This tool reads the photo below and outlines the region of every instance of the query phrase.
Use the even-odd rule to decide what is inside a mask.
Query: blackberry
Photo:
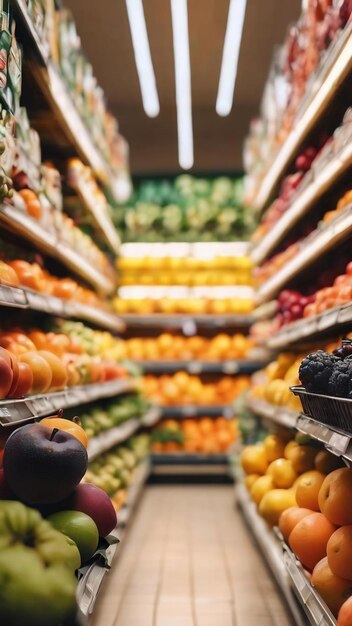
[[[302,360],[299,370],[299,380],[308,392],[328,394],[328,385],[333,372],[337,363],[341,362],[341,359],[334,355],[321,350],[310,354]]]
[[[352,355],[352,341],[348,339],[343,339],[342,342],[341,346],[333,351],[333,355],[337,356],[339,358],[344,359]]]
[[[343,360],[336,363],[328,384],[328,394],[332,396],[341,397],[348,397],[352,390],[352,358],[347,358]]]

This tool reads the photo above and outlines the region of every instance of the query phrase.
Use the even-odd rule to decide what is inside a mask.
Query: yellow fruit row
[[[141,268],[139,271],[122,273],[119,281],[121,286],[140,285],[148,286],[152,285],[167,286],[171,285],[196,287],[197,286],[216,286],[253,285],[252,277],[250,273],[245,271],[223,272],[198,271],[194,272],[179,272],[175,273],[164,271],[160,271],[156,273],[146,273],[145,268]]]
[[[247,314],[253,311],[254,305],[253,300],[249,298],[240,298],[218,299],[211,300],[198,298],[187,298],[181,299],[161,298],[157,300],[149,299],[124,299],[117,297],[112,302],[114,310],[119,314],[133,313],[146,315],[155,313],[170,314],[188,314],[192,315],[209,314],[217,315],[234,314]]]
[[[250,257],[230,257],[220,256],[209,259],[204,259],[192,257],[140,257],[136,258],[130,257],[121,257],[116,260],[116,266],[119,271],[147,270],[174,270],[178,271],[189,270],[204,270],[227,269],[234,269],[252,271],[253,264]]]

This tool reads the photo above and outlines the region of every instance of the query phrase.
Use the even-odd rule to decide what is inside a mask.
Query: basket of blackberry
[[[321,350],[310,354],[302,360],[299,370],[299,378],[302,386],[291,387],[291,391],[300,398],[304,413],[319,422],[333,427],[344,432],[352,433],[352,341],[345,338],[340,346],[331,353]]]

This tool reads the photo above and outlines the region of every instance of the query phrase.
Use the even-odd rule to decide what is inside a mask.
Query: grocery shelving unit
[[[122,314],[118,316],[126,325],[130,329],[146,328],[167,329],[179,329],[183,331],[185,335],[190,335],[194,334],[199,330],[209,329],[210,330],[218,330],[234,328],[248,328],[254,321],[254,316],[250,315],[231,315],[233,314],[217,315],[206,314],[202,315],[178,314],[173,315],[161,314],[140,315],[132,314]]]
[[[90,439],[88,446],[88,455],[89,461],[92,461],[114,446],[126,440],[134,434],[140,428],[145,427],[150,428],[158,422],[161,416],[161,412],[159,407],[153,406],[145,415],[140,418],[133,418],[124,422],[118,426],[105,431]]]
[[[308,211],[313,204],[319,201],[320,197],[349,169],[352,163],[352,149],[350,145],[346,145],[333,159],[329,161],[327,165],[318,171],[309,184],[305,185],[302,191],[298,190],[289,208],[263,238],[259,244],[253,249],[251,254],[252,258],[255,263],[262,263],[271,251],[279,244],[282,239]]]
[[[16,207],[8,204],[0,205],[0,225],[28,241],[38,249],[56,259],[95,288],[98,292],[107,294],[112,292],[115,286],[113,278],[104,274],[96,268],[85,258],[63,241],[60,241],[58,234],[54,231],[50,232],[32,218]]]
[[[294,157],[298,149],[311,130],[317,123],[331,102],[339,87],[348,75],[352,68],[352,25],[350,21],[331,47],[324,56],[316,73],[312,75],[306,90],[306,96],[302,102],[292,130],[279,150],[264,177],[258,193],[254,201],[255,206],[259,212],[265,207],[273,194],[278,183],[283,176],[288,166]]]
[[[17,287],[12,287],[5,285],[0,285],[0,307],[24,309],[30,311],[35,311],[62,318],[70,319],[74,318],[87,321],[95,325],[115,333],[121,333],[125,328],[125,326],[118,316],[103,309],[96,308],[74,300],[64,300],[48,294],[37,292],[27,288]]]
[[[110,190],[117,201],[125,201],[130,194],[131,190],[131,182],[126,170],[121,170],[116,177],[101,153],[92,140],[91,136],[74,103],[63,79],[58,69],[49,57],[49,51],[40,38],[29,14],[24,0],[14,0],[14,5],[18,19],[27,36],[24,43],[28,44],[29,52],[36,56],[40,63],[35,66],[36,76],[40,84],[41,90],[60,125],[69,137],[70,141],[84,161],[88,163],[99,178]],[[99,226],[104,230],[106,224],[102,222],[98,216]]]
[[[249,397],[247,401],[248,407],[256,414],[280,426],[283,426],[289,428],[296,428],[299,414],[292,410],[282,406],[274,406],[263,400]]]
[[[256,297],[258,303],[271,299],[282,288],[300,272],[307,268],[311,263],[317,260],[321,255],[326,253],[331,250],[352,233],[352,227],[351,206],[349,205],[334,219],[325,225],[318,228],[301,243],[295,256],[290,260],[271,277],[262,284],[258,289]]]
[[[161,374],[174,373],[180,370],[188,372],[190,374],[249,374],[265,366],[264,362],[245,360],[232,360],[219,362],[213,361],[201,361],[197,360],[185,361],[135,361],[145,374]]]
[[[6,399],[0,401],[0,422],[1,426],[6,426],[24,423],[27,421],[57,413],[58,410],[82,405],[106,398],[112,398],[127,392],[137,391],[139,387],[139,383],[138,379],[130,378],[123,378],[106,382],[68,388],[62,391],[28,396],[22,399]]]
[[[234,409],[232,405],[214,405],[195,404],[191,405],[167,406],[161,407],[162,415],[163,418],[178,419],[183,419],[189,417],[204,417],[202,416],[213,417],[223,416],[226,418],[231,419],[234,415]]]

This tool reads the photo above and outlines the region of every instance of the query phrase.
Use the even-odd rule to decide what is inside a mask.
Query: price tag
[[[226,374],[235,374],[239,372],[239,364],[235,361],[229,361],[222,364],[222,371]]]
[[[197,407],[194,405],[186,405],[182,407],[181,408],[181,414],[186,417],[193,417],[197,415]]]
[[[187,319],[182,322],[182,331],[185,336],[192,336],[196,335],[197,331],[197,327],[195,321],[191,318]]]
[[[47,296],[43,295],[45,294],[38,293],[34,291],[27,291],[27,297],[30,307],[36,310],[41,311],[49,312],[50,311],[50,307]]]
[[[330,437],[329,446],[336,452],[343,454],[346,452],[350,442],[350,438],[349,437],[336,432],[332,432]]]
[[[196,375],[201,373],[203,368],[202,363],[199,361],[190,361],[188,364],[188,365],[187,369],[190,374],[192,374]]]
[[[10,304],[24,309],[27,305],[27,299],[24,290],[18,288],[14,288],[4,285],[0,285],[0,302],[6,304]]]
[[[234,410],[232,406],[228,406],[224,408],[223,412],[223,416],[227,419],[229,419],[233,418],[234,414]]]
[[[339,323],[342,323],[352,321],[352,305],[347,305],[339,310],[337,319]]]

